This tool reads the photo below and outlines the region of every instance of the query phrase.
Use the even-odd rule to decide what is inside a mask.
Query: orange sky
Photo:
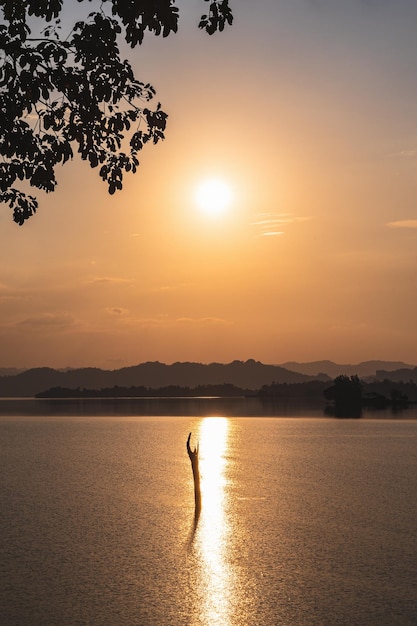
[[[417,175],[417,39],[417,5],[409,0],[337,0],[262,0],[256,2],[232,2],[236,19],[233,27],[210,38],[195,27],[202,6],[197,1],[179,4],[187,8],[178,35],[166,40],[148,37],[143,47],[128,53],[141,80],[152,82],[169,120],[165,143],[144,149],[138,174],[126,177],[123,191],[111,197],[95,171],[77,160],[60,170],[58,191],[47,196],[39,193],[40,211],[21,228],[14,224],[6,204],[0,213],[0,315],[1,367],[65,366],[97,366],[110,369],[150,360],[220,362],[251,358],[271,363],[325,359],[346,363],[378,358],[416,363]],[[196,204],[194,190],[200,182],[215,175],[234,190],[232,205],[216,216],[205,215]]]

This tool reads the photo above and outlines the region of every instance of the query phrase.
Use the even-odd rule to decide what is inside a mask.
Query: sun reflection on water
[[[201,610],[204,623],[212,625],[229,623],[230,587],[231,583],[226,559],[228,527],[225,511],[226,499],[226,479],[225,475],[228,432],[229,424],[227,418],[220,417],[206,418],[201,421],[199,437],[200,443],[200,463],[202,507],[196,539],[196,547],[200,553],[201,571],[200,581],[201,585],[202,603]]]

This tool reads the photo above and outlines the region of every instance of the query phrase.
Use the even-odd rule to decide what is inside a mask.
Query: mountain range
[[[288,362],[281,365],[269,365],[252,359],[245,361],[234,361],[228,364],[214,363],[210,364],[179,362],[168,365],[158,362],[148,362],[115,370],[105,370],[97,368],[87,368],[60,370],[49,368],[35,368],[11,374],[0,375],[0,397],[30,397],[54,387],[99,389],[117,386],[123,387],[144,386],[153,389],[174,385],[193,388],[202,385],[215,385],[227,383],[243,388],[254,390],[273,383],[301,383],[313,380],[331,380],[340,374],[351,375],[356,374],[362,378],[377,378],[377,371],[379,380],[386,378],[396,380],[417,380],[417,368],[400,362],[370,361],[353,365],[338,365],[330,361],[319,361],[311,363]]]
[[[408,369],[412,369],[416,366],[399,361],[390,361],[372,360],[361,362],[357,364],[338,364],[328,360],[323,360],[304,363],[290,361],[280,364],[280,366],[291,371],[300,373],[316,377],[322,373],[326,374],[333,379],[340,375],[345,375],[349,376],[356,375],[360,378],[379,377],[376,373],[384,371],[387,374],[397,370]]]

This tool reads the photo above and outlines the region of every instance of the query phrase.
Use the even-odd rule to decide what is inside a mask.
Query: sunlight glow
[[[202,498],[204,510],[212,521],[216,522],[223,517],[223,511],[222,504],[225,479],[223,473],[225,465],[225,460],[224,456],[228,426],[228,422],[227,418],[219,417],[205,418],[202,423],[200,433],[200,463]]]
[[[223,180],[215,178],[202,181],[197,187],[195,191],[195,200],[197,205],[202,212],[210,216],[217,216],[222,214],[228,209],[231,204],[233,198],[232,187]]]
[[[201,534],[201,550],[204,566],[206,591],[204,601],[204,611],[206,622],[212,625],[228,623],[230,588],[229,572],[225,560],[225,555],[227,532],[227,525],[225,517],[225,497],[224,488],[226,484],[226,479],[224,473],[226,465],[225,455],[227,448],[227,438],[229,424],[227,418],[219,417],[202,419],[200,431],[200,462],[202,501]]]

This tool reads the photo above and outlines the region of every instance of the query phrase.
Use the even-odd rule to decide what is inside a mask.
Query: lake
[[[220,407],[207,399],[177,405],[166,415],[169,404],[142,406],[133,410],[131,404],[102,403],[82,407],[79,402],[43,405],[35,401],[0,401],[0,625],[5,626],[115,626],[354,625],[417,624],[417,414],[411,410],[396,416],[386,412],[365,415],[360,419],[325,418],[319,409],[298,411],[281,409],[279,416],[231,416],[231,405],[223,404],[226,416],[210,410]],[[202,498],[202,513],[195,523],[192,471],[185,444],[190,431],[192,448],[199,442]]]

